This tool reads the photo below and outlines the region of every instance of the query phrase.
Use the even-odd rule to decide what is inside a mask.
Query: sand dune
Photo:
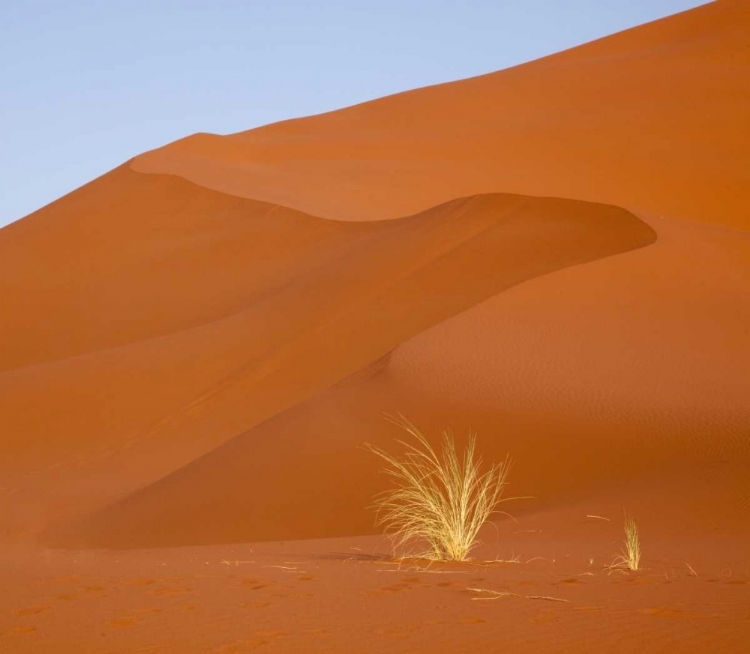
[[[51,340],[48,352],[61,358],[0,373],[0,401],[10,435],[2,463],[13,492],[27,500],[9,505],[25,533],[131,491],[168,473],[245,430],[382,357],[407,338],[524,279],[652,243],[655,232],[631,214],[617,208],[571,201],[496,195],[457,200],[405,219],[364,225],[330,222],[239,199],[235,226],[224,237],[231,253],[200,231],[188,237],[190,254],[165,262],[163,277],[149,274],[154,243],[163,233],[149,214],[153,181],[123,168],[93,185],[119,183],[129,199],[119,224],[142,202],[146,238],[130,237],[129,248],[120,249],[117,234],[110,236],[111,257],[99,237],[96,245],[80,244],[79,259],[93,264],[67,270],[68,278],[51,300],[71,309],[59,315],[57,341]],[[162,180],[158,219],[168,223],[188,201],[196,222],[209,219],[197,200],[207,192],[173,178]],[[26,339],[38,316],[51,314],[50,295],[39,293],[31,310],[16,310],[16,318],[30,321],[29,329],[16,329]],[[68,331],[76,332],[78,321],[90,321],[91,327],[81,329],[81,353],[70,357]],[[131,278],[131,302],[106,292]],[[80,224],[99,221],[99,212],[73,214]],[[66,216],[72,195],[47,210]],[[165,335],[169,321],[182,317],[181,329]],[[44,470],[49,487],[39,497],[39,473]],[[106,329],[109,319],[124,325],[119,334]],[[256,262],[247,252],[262,247],[263,257]],[[179,277],[187,279],[176,297],[173,288]],[[231,273],[245,267],[244,285]],[[47,254],[40,248],[28,269]],[[132,339],[105,347],[106,339]],[[77,295],[81,288],[90,289],[83,302]],[[54,497],[55,511],[42,509]],[[102,277],[95,285],[88,282],[92,274]],[[42,416],[33,408],[41,403],[46,409]],[[182,309],[167,313],[173,303]]]
[[[364,440],[387,446],[399,433],[383,419],[383,413],[403,412],[436,431],[447,424],[465,433],[471,426],[481,432],[484,455],[494,460],[511,452],[515,459],[514,492],[538,498],[513,509],[521,512],[565,504],[575,497],[609,497],[619,487],[618,498],[664,533],[682,528],[687,517],[703,516],[704,528],[748,532],[750,506],[732,507],[750,491],[746,481],[750,466],[748,382],[744,374],[750,364],[750,353],[744,346],[750,315],[743,272],[750,257],[750,237],[724,229],[653,219],[661,237],[654,245],[526,281],[408,340],[361,373],[263,423],[156,484],[111,507],[74,530],[95,544],[110,546],[157,546],[326,537],[370,533],[372,518],[366,508],[382,484],[371,456],[360,448]],[[681,509],[671,519],[655,508],[664,501]],[[645,483],[657,490],[658,500],[636,488]],[[722,477],[708,485],[694,481],[716,475],[717,465]]]
[[[135,570],[178,563],[183,577],[145,580],[165,595],[156,610],[183,611],[164,597],[193,593],[190,578],[211,601],[181,651],[240,651],[260,644],[279,651],[351,651],[366,630],[383,651],[436,651],[446,643],[426,614],[475,604],[464,586],[436,584],[417,607],[386,597],[415,587],[414,579],[375,588],[387,544],[375,537],[369,502],[384,483],[363,441],[389,446],[397,435],[382,414],[403,412],[431,433],[448,424],[462,434],[475,427],[487,458],[513,454],[512,493],[531,497],[512,505],[519,524],[499,520],[481,555],[496,558],[498,546],[516,547],[556,568],[476,571],[494,583],[510,583],[517,597],[578,592],[582,600],[566,614],[519,608],[525,622],[489,621],[519,651],[539,651],[523,634],[544,624],[550,644],[563,632],[570,651],[633,651],[633,623],[659,647],[680,641],[678,632],[652,616],[707,618],[690,633],[695,652],[712,642],[711,625],[722,625],[727,651],[742,651],[744,613],[737,603],[738,585],[749,583],[746,554],[750,527],[750,222],[750,133],[746,116],[750,100],[750,3],[720,1],[507,71],[387,97],[347,109],[228,136],[198,134],[138,157],[0,232],[0,562],[25,590],[28,606],[9,605],[0,618],[0,639],[38,632],[32,624],[5,627],[5,618],[50,615],[56,584],[99,573],[103,579],[75,591],[75,597],[98,597],[120,583],[121,561]],[[273,631],[291,610],[269,611],[262,636],[238,641],[237,588],[256,590],[264,608],[285,593],[314,612],[294,581],[207,573],[209,565],[275,540],[296,541],[297,555],[339,585],[313,596],[353,628],[313,650],[304,618],[287,633]],[[627,580],[655,586],[629,595],[603,572],[591,585],[573,586],[616,548],[622,508],[636,514],[649,539],[650,572]],[[84,612],[60,611],[55,651],[88,651],[92,635],[69,628]],[[264,567],[293,571],[280,543],[261,546]],[[709,595],[683,570],[687,558],[714,582]],[[147,641],[135,631],[111,651],[134,651]],[[405,631],[378,631],[364,614],[398,623]],[[96,608],[103,615],[133,593],[118,586],[115,599]],[[109,619],[112,628],[139,624],[142,613]],[[91,548],[187,548],[108,554]],[[608,605],[606,634],[594,626],[600,602]],[[339,576],[342,561],[371,567]],[[409,637],[413,629],[430,635],[416,647]],[[35,568],[41,558],[63,581]],[[487,643],[487,636],[476,635],[460,642]],[[402,625],[395,613],[423,621]],[[152,629],[149,644],[165,637]]]
[[[0,275],[5,313],[0,329],[1,342],[14,344],[0,351],[0,369],[11,369],[67,358],[180,331],[224,318],[262,301],[344,250],[355,235],[368,232],[368,228],[350,229],[274,205],[232,197],[195,186],[176,177],[139,175],[122,166],[35,214],[4,229],[0,241]]]
[[[132,163],[134,170],[177,174],[196,183],[234,195],[278,203],[317,215],[342,220],[367,220],[400,217],[457,197],[497,191],[562,197],[601,202],[666,216],[750,228],[746,208],[750,202],[750,139],[746,118],[750,100],[750,48],[747,37],[750,7],[744,0],[723,0],[524,65],[484,76],[404,93],[327,114],[282,123],[229,136],[199,134],[138,157]]]

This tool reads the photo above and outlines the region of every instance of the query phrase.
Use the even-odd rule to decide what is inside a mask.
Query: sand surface
[[[747,126],[747,109],[750,104],[750,43],[747,37],[750,7],[746,0],[721,1],[517,67],[484,76],[407,92],[338,111],[227,136],[198,134],[135,158],[131,167],[142,172],[168,172],[232,195],[278,203],[317,215],[342,220],[393,219],[457,197],[497,191],[581,199],[750,230],[750,137]]]
[[[514,651],[747,651],[750,643],[750,135],[750,2],[721,1],[516,68],[229,136],[196,135],[138,157],[0,232],[0,416],[0,573],[11,589],[0,598],[0,652],[374,652],[463,651],[501,645]],[[382,417],[401,412],[433,434],[450,425],[461,439],[474,427],[486,459],[512,456],[510,519],[498,516],[468,565],[393,564],[387,539],[376,534],[369,502],[386,483],[364,441],[390,448],[400,433]],[[629,575],[604,569],[620,550],[622,510],[637,518],[643,534],[645,570]]]

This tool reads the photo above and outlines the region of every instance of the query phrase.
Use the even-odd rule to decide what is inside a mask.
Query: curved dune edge
[[[0,371],[49,363],[169,335],[225,319],[262,303],[335,257],[343,257],[358,237],[374,233],[376,226],[345,226],[267,203],[227,196],[169,175],[144,175],[134,172],[125,164],[0,232],[0,288],[5,316],[0,324],[0,342],[13,344],[0,350]]]
[[[529,195],[573,198],[627,207],[659,215],[749,229],[750,186],[744,171],[750,170],[750,136],[746,115],[750,100],[750,49],[747,45],[750,3],[726,0],[712,3],[533,62],[488,75],[407,92],[325,114],[284,122],[228,136],[197,134],[135,158],[130,166],[141,173],[170,173],[224,193],[276,203],[322,217],[351,221],[397,218],[463,196],[500,191]]]
[[[358,371],[419,332],[503,290],[532,277],[654,243],[655,232],[631,213],[615,207],[564,200],[497,195],[459,199],[402,220],[367,224],[333,223],[245,200],[216,198],[214,193],[175,178],[144,176],[123,167],[2,233],[0,243],[29,266],[8,265],[18,280],[57,246],[76,243],[79,266],[72,266],[57,294],[69,289],[74,299],[39,290],[51,277],[27,275],[26,293],[18,293],[18,321],[11,333],[21,343],[36,343],[37,316],[51,314],[50,299],[57,301],[56,329],[50,329],[48,361],[23,361],[0,373],[0,407],[7,430],[0,466],[4,479],[4,537],[29,539],[51,524],[65,523],[160,479],[248,429]],[[130,293],[127,303],[96,280],[113,278]],[[163,261],[163,247],[176,249],[165,270],[153,269],[152,260]],[[98,184],[102,195],[112,198],[104,221]],[[184,322],[171,333],[172,307]],[[59,233],[49,234],[44,224],[59,225]],[[106,339],[119,332],[120,340],[107,347]],[[122,230],[132,231],[124,248]],[[247,256],[254,246],[263,256]],[[229,202],[217,213],[217,202]]]
[[[750,363],[743,330],[750,315],[738,315],[730,298],[740,299],[747,290],[740,273],[750,249],[750,237],[738,241],[730,231],[653,218],[661,238],[652,246],[530,279],[416,335],[353,376],[275,416],[152,485],[63,530],[46,535],[56,544],[120,548],[173,546],[313,538],[372,533],[371,497],[384,486],[375,460],[360,447],[365,440],[388,447],[399,434],[383,420],[383,413],[404,412],[433,433],[448,424],[463,434],[470,426],[478,430],[484,455],[492,460],[511,452],[516,459],[511,494],[534,496],[535,500],[506,507],[516,514],[580,505],[586,511],[617,516],[626,506],[653,537],[695,532],[749,535],[747,477],[750,468],[750,446],[745,436],[750,417],[745,371]],[[663,332],[653,330],[655,312]]]

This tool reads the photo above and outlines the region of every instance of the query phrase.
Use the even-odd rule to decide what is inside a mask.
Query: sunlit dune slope
[[[4,480],[6,535],[27,537],[51,524],[60,523],[147,485],[266,419],[370,364],[410,337],[525,279],[653,243],[654,231],[626,210],[576,201],[496,195],[459,199],[402,220],[360,224],[327,221],[247,200],[229,198],[173,177],[145,175],[121,168],[0,234],[0,247],[16,256],[8,305],[15,302],[12,328],[5,333],[6,370],[0,373],[0,406],[5,433],[0,466]],[[51,243],[66,251],[75,248],[75,264],[67,267]],[[54,265],[63,267],[58,286]],[[40,227],[51,222],[52,237]]]
[[[342,254],[357,236],[374,231],[368,225],[353,229],[332,221],[324,221],[275,205],[238,198],[208,190],[172,176],[135,174],[124,165],[0,232],[0,293],[3,305],[0,342],[11,345],[0,349],[0,370],[66,358],[187,329],[227,317],[266,300],[323,263]]]
[[[584,502],[583,513],[598,510],[617,515],[627,505],[653,537],[680,532],[747,533],[750,525],[750,439],[750,385],[744,372],[750,367],[750,350],[744,346],[750,321],[746,265],[750,257],[750,237],[719,228],[653,218],[661,238],[651,246],[529,280],[415,336],[353,376],[278,415],[151,486],[74,525],[61,542],[116,547],[157,546],[321,537],[371,532],[373,516],[368,506],[385,481],[377,475],[378,462],[361,447],[365,440],[392,449],[399,434],[382,416],[403,412],[435,435],[441,427],[452,426],[461,434],[477,428],[483,455],[496,460],[509,452],[515,457],[510,494],[534,497],[507,506],[514,514]]]
[[[673,217],[750,229],[750,134],[747,117],[750,105],[750,3],[743,0],[722,0],[527,64],[480,77],[407,92],[327,114],[281,123],[229,136],[199,134],[138,157],[132,164],[134,170],[177,174],[196,183],[234,195],[283,204],[319,216],[344,220],[366,220],[400,217],[461,196],[497,191],[597,201]]]

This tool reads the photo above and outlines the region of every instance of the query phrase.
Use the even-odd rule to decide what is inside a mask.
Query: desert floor
[[[563,512],[543,513],[497,524],[467,564],[430,564],[416,560],[393,561],[388,544],[381,536],[127,551],[69,550],[4,552],[1,564],[4,583],[14,591],[2,594],[0,628],[4,652],[382,652],[445,652],[474,650],[534,652],[666,652],[747,651],[750,614],[750,560],[745,539],[716,535],[680,539],[644,534],[645,568],[635,574],[605,570],[620,547],[620,521],[586,517],[590,505],[583,503]]]

